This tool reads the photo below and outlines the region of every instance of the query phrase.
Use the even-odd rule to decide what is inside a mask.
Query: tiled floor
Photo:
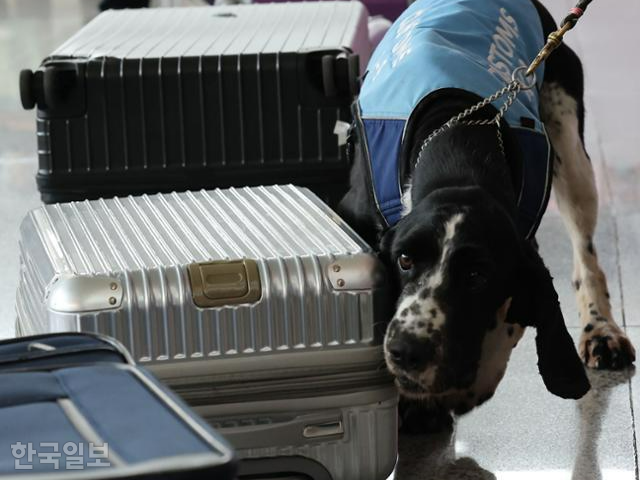
[[[631,373],[591,373],[593,389],[581,402],[563,401],[548,394],[538,376],[532,331],[528,333],[516,350],[506,376],[492,401],[458,421],[454,434],[402,438],[398,479],[487,479],[522,480],[532,479],[615,480],[638,479],[635,437],[639,433],[633,417],[640,405],[640,380]],[[637,0],[595,1],[578,28],[569,34],[568,41],[582,57],[586,70],[587,146],[598,173],[601,209],[596,245],[609,280],[615,316],[624,323],[634,343],[640,347],[640,249],[640,122],[636,113],[640,108],[640,83],[637,76],[637,46],[639,41],[640,5]],[[13,334],[13,302],[18,269],[17,258],[18,225],[25,212],[39,203],[35,187],[36,156],[33,112],[23,112],[19,105],[17,83],[19,69],[36,67],[42,58],[94,13],[96,0],[0,0],[0,279],[0,338]],[[570,285],[571,251],[556,210],[552,204],[539,234],[543,254],[555,277],[567,321],[575,337],[579,335],[577,312]],[[545,0],[556,18],[561,18],[574,0]]]

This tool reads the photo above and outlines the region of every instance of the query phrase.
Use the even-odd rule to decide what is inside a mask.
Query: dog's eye
[[[467,273],[465,281],[466,287],[470,290],[477,290],[485,286],[488,280],[486,276],[483,272],[476,270],[472,270]]]
[[[410,270],[413,266],[413,259],[407,255],[403,254],[398,257],[398,263],[401,269],[407,271],[405,270]]]

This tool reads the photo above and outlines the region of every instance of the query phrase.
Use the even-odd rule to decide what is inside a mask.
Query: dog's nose
[[[405,371],[411,371],[420,370],[427,366],[428,363],[433,360],[434,354],[434,348],[430,341],[420,341],[412,337],[404,336],[404,337],[387,343],[387,350],[391,361],[398,367]]]

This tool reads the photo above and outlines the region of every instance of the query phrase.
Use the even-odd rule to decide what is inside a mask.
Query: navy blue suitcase
[[[95,335],[65,333],[21,338],[0,342],[0,477],[19,475],[23,478],[62,479],[185,479],[230,480],[236,478],[236,463],[230,446],[214,431],[176,397],[145,371],[135,366],[125,349],[113,339]]]

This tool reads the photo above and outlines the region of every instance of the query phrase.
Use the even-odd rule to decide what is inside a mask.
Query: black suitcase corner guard
[[[20,96],[23,109],[30,110],[37,106],[39,111],[39,115],[45,118],[61,118],[78,117],[85,113],[86,108],[83,64],[74,61],[62,60],[46,61],[41,68],[34,72],[28,69],[22,70],[20,74]]]
[[[360,82],[359,55],[347,53],[336,56],[334,55],[324,55],[322,58],[322,74],[324,93],[328,98],[337,97],[345,97],[353,99],[357,96],[360,90]]]

